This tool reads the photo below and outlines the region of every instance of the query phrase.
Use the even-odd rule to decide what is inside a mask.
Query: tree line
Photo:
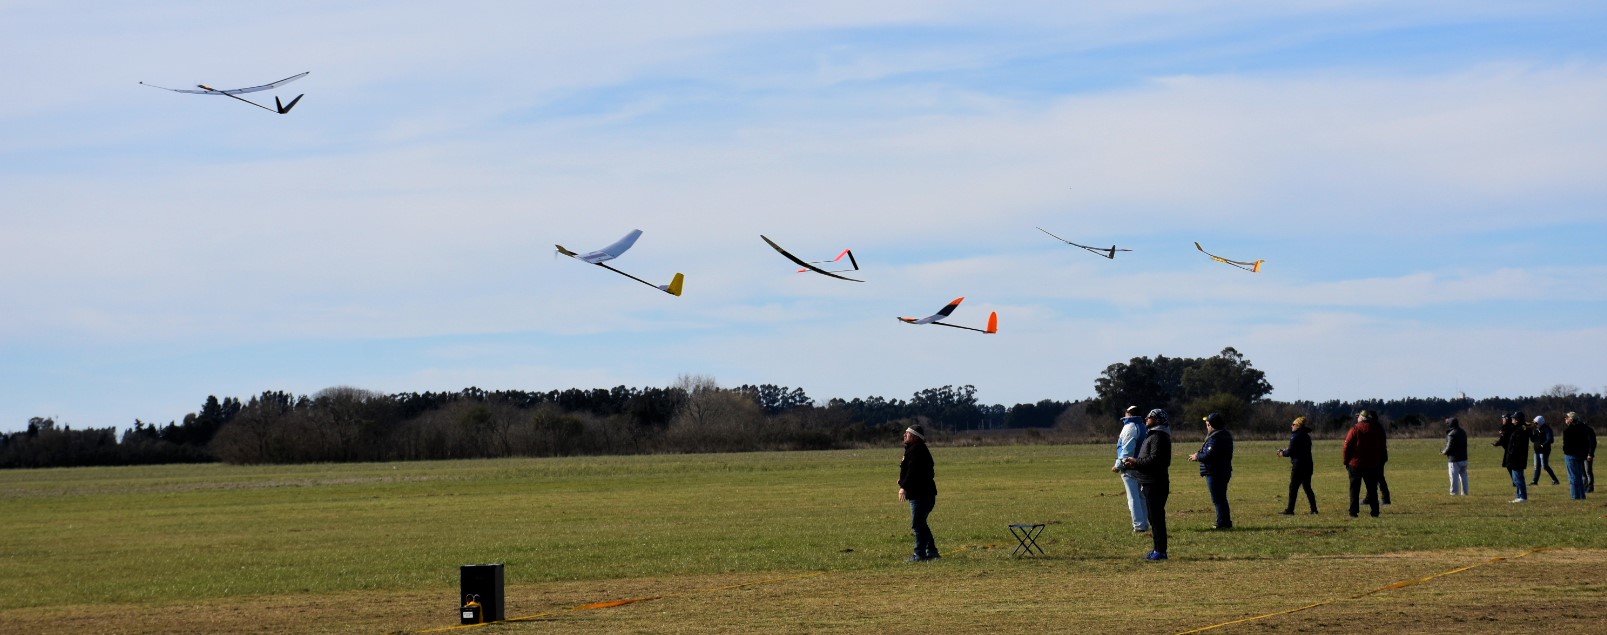
[[[1317,435],[1342,435],[1360,408],[1378,411],[1394,436],[1442,434],[1441,419],[1458,415],[1472,435],[1493,433],[1501,413],[1516,410],[1555,416],[1572,409],[1589,418],[1602,409],[1603,397],[1562,385],[1537,398],[1415,399],[1308,402],[1281,402],[1264,399],[1273,390],[1263,374],[1234,349],[1228,348],[1208,358],[1141,357],[1109,366],[1094,383],[1094,398],[1072,401],[1044,400],[1007,407],[978,403],[975,386],[945,386],[917,391],[908,399],[872,397],[816,401],[801,389],[767,384],[722,388],[709,377],[683,376],[671,387],[488,391],[472,387],[460,391],[384,394],[347,387],[330,388],[309,396],[269,390],[246,399],[207,397],[199,410],[161,426],[137,420],[119,435],[114,427],[73,429],[46,418],[32,418],[25,431],[0,435],[0,469],[222,461],[235,464],[424,460],[497,457],[826,449],[895,444],[903,427],[917,423],[952,442],[1006,442],[1049,439],[1060,442],[1107,442],[1114,438],[1125,406],[1168,409],[1181,438],[1199,432],[1188,423],[1214,411],[1225,415],[1240,438],[1282,438],[1294,416],[1308,416]]]

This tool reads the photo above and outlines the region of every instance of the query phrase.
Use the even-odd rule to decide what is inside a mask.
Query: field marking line
[[[615,607],[661,599],[730,590],[826,575],[827,571],[817,571],[801,575],[780,577],[717,587],[653,596],[620,600],[596,602],[564,609],[529,615],[510,618],[497,622],[487,622],[476,624],[465,624],[422,630],[417,633],[428,633],[477,628],[494,624],[525,621],[558,616],[566,613]]]
[[[1543,547],[1530,549],[1516,556],[1510,557],[1492,557],[1487,561],[1429,575],[1414,579],[1396,582],[1351,596],[1338,598],[1287,610],[1249,617],[1177,633],[1176,635],[1189,635],[1225,627],[1299,612],[1341,601],[1358,599],[1381,592],[1403,588],[1426,582],[1441,577],[1463,572],[1491,564],[1525,557],[1547,549]]]

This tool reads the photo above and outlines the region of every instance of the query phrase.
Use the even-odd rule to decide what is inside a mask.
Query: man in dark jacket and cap
[[[1169,470],[1172,446],[1167,413],[1159,408],[1149,411],[1145,420],[1147,434],[1136,455],[1122,459],[1124,466],[1131,470],[1135,470],[1145,501],[1150,525],[1153,549],[1145,558],[1154,561],[1168,559],[1167,550],[1168,546],[1165,513],[1165,506],[1170,492]]]
[[[1510,502],[1515,503],[1527,502],[1527,483],[1524,473],[1529,463],[1529,446],[1530,434],[1524,424],[1523,413],[1517,412],[1507,415],[1510,424],[1503,426],[1502,436],[1497,440],[1496,445],[1504,448],[1502,466],[1509,470],[1517,496]]]
[[[1232,474],[1233,444],[1232,436],[1226,429],[1226,419],[1218,413],[1211,413],[1204,418],[1207,434],[1201,448],[1188,456],[1189,460],[1200,463],[1200,474],[1206,481],[1216,514],[1213,529],[1222,530],[1232,529],[1231,511],[1227,493]]]
[[[1467,495],[1467,437],[1465,432],[1460,426],[1457,418],[1452,417],[1444,420],[1447,428],[1446,442],[1441,454],[1447,457],[1450,482],[1450,496]]]

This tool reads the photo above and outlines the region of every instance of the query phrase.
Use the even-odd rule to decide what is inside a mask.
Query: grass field
[[[1317,442],[1319,515],[1280,516],[1288,469],[1272,443],[1242,443],[1231,490],[1236,530],[1215,533],[1206,489],[1179,443],[1169,515],[1172,561],[1143,563],[1150,539],[1130,533],[1119,481],[1109,470],[1108,446],[934,447],[941,493],[932,523],[944,560],[908,566],[908,509],[896,501],[897,448],[829,452],[526,459],[422,463],[247,467],[214,465],[0,471],[0,633],[261,632],[416,632],[456,625],[458,565],[487,562],[506,563],[508,616],[532,618],[453,633],[688,632],[900,633],[1038,631],[1180,632],[1310,606],[1304,610],[1231,625],[1209,632],[1602,632],[1607,603],[1607,500],[1568,501],[1566,484],[1533,487],[1530,504],[1508,504],[1513,492],[1493,450],[1475,446],[1471,497],[1449,497],[1437,441],[1396,440],[1388,472],[1395,500],[1380,519],[1348,519],[1337,441]],[[1011,559],[1011,522],[1046,522],[1046,557]],[[1472,566],[1392,590],[1384,587]],[[643,600],[606,608],[581,608],[626,600]]]

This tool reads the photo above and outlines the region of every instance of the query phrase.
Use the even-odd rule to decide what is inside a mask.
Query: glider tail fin
[[[684,274],[677,272],[669,285],[665,285],[658,287],[662,290],[674,296],[678,297],[682,295],[682,289],[684,281]]]
[[[990,315],[985,333],[992,334],[996,334],[998,331],[998,317],[997,312],[992,312]]]
[[[292,100],[288,105],[282,104],[277,96],[275,98],[276,105],[278,109],[278,114],[287,114],[299,101],[305,94],[301,94],[292,99]]]
[[[1265,260],[1258,260],[1253,263],[1252,273],[1256,273],[1259,272],[1264,261]]]
[[[848,257],[852,266],[854,271],[858,271],[859,269],[857,261],[853,255],[851,250],[845,250],[844,252]]]

